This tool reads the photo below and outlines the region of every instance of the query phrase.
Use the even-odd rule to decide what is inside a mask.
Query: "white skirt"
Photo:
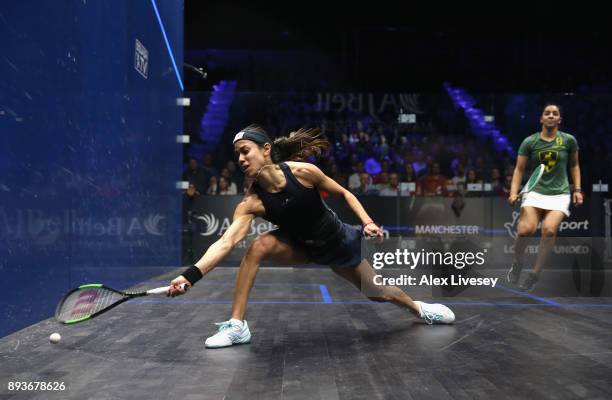
[[[523,196],[521,207],[529,206],[545,210],[554,210],[563,212],[568,218],[570,214],[569,209],[571,198],[570,194],[548,195],[537,193],[532,191],[525,194]]]

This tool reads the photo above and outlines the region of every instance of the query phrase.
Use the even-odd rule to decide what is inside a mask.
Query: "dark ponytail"
[[[291,132],[288,137],[280,137],[275,139],[272,146],[271,158],[274,163],[286,161],[301,161],[305,160],[309,157],[313,156],[317,158],[321,157],[328,148],[330,144],[324,134],[317,128],[309,129],[301,128],[297,131]]]

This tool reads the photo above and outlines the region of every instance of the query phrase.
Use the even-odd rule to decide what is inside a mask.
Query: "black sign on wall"
[[[510,241],[515,237],[519,213],[519,209],[510,207],[504,198],[465,198],[465,203],[459,213],[453,207],[453,198],[401,197],[396,198],[380,197],[362,197],[360,201],[372,219],[378,224],[382,226],[386,236],[459,237],[474,238],[506,239]],[[189,263],[199,259],[210,245],[220,238],[231,224],[235,207],[242,198],[241,196],[201,196],[194,201],[189,209],[185,210],[183,246],[184,263]],[[571,216],[563,221],[559,232],[559,236],[586,237],[601,235],[601,232],[593,232],[591,220],[593,215],[603,218],[603,206],[600,210],[592,209],[597,205],[588,203],[580,208],[572,208]],[[250,231],[224,261],[223,265],[238,265],[249,245],[256,236],[276,229],[275,225],[261,218],[255,218]],[[361,225],[361,222],[342,199],[327,199],[326,203],[348,224]]]

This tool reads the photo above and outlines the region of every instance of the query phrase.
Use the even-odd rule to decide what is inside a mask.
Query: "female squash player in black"
[[[396,286],[378,286],[373,283],[374,272],[367,260],[361,258],[361,240],[363,235],[371,237],[382,236],[382,231],[370,218],[355,196],[323,173],[315,165],[300,161],[312,156],[320,156],[329,144],[318,129],[307,130],[301,129],[287,137],[280,137],[273,141],[261,127],[252,125],[237,133],[233,142],[239,165],[243,172],[254,181],[244,198],[236,207],[231,225],[221,238],[211,245],[199,261],[171,282],[170,297],[185,293],[179,286],[184,283],[191,286],[214,268],[249,231],[254,217],[261,217],[279,226],[279,229],[259,236],[252,242],[241,263],[236,280],[231,319],[219,324],[219,332],[206,340],[206,347],[213,348],[224,347],[249,342],[251,337],[247,323],[244,319],[249,294],[261,261],[269,260],[288,265],[312,262],[330,266],[333,271],[364,291],[372,301],[390,302],[406,309],[428,323],[453,323],[455,316],[449,308],[441,304],[429,304],[413,300]],[[343,223],[320,197],[319,190],[342,196],[362,222],[363,231]]]

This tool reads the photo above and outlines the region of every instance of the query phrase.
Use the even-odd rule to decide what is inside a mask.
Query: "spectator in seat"
[[[348,186],[349,190],[353,191],[355,189],[359,188],[360,184],[360,175],[365,172],[364,166],[363,162],[359,161],[351,168],[353,168],[353,172],[350,176],[348,182]],[[373,182],[369,182],[370,186]]]
[[[230,174],[229,177],[230,181],[235,183],[237,188],[242,188],[244,185],[244,174],[240,173],[237,169],[236,164],[234,160],[229,160],[226,164],[226,168],[228,169]]]
[[[341,185],[341,186],[346,187],[347,185],[346,178],[344,174],[340,172],[340,171],[336,163],[335,163],[328,165],[328,176]]]
[[[401,190],[400,185],[399,174],[395,173],[391,173],[389,176],[389,183],[387,187],[379,191],[379,195],[382,196],[392,197],[393,196],[408,196],[411,194],[406,190]]]
[[[469,189],[469,185],[472,184],[482,184],[483,182],[481,178],[478,175],[475,169],[473,168],[469,168],[466,174],[466,196],[471,197],[476,197],[481,195],[482,193],[479,191],[470,191]]]
[[[466,191],[466,179],[465,172],[463,164],[459,163],[456,168],[455,174],[449,181],[450,184],[454,186],[454,191],[461,195],[464,195]]]
[[[474,168],[469,168],[466,174],[466,185],[469,184],[478,183],[482,183],[482,179],[479,176]]]
[[[381,135],[383,136],[380,136],[380,143],[377,147],[378,151],[378,155],[380,159],[383,159],[389,157],[390,149],[387,139],[385,135]]]
[[[509,174],[505,176],[504,183],[501,187],[496,193],[496,195],[507,198],[509,197],[511,187],[512,179],[512,174]]]
[[[446,190],[446,184],[447,178],[443,176],[440,172],[440,166],[438,162],[432,162],[430,169],[430,173],[422,179],[422,187],[424,196],[441,196],[445,194]]]
[[[237,191],[237,187],[238,187],[234,181],[232,180],[230,171],[229,170],[227,167],[224,167],[221,171],[220,177],[222,177],[227,181],[228,187],[232,188],[232,187],[236,189],[236,193]]]
[[[215,176],[215,177],[219,175],[219,171],[218,170],[214,165],[213,158],[212,154],[208,153],[206,153],[203,158],[203,162],[202,169],[203,169],[205,173],[206,181],[210,179],[211,176]]]
[[[206,191],[206,184],[207,180],[205,175],[205,171],[198,165],[198,162],[194,157],[189,160],[187,171],[186,169],[182,176],[182,180],[193,184],[196,191],[202,193]]]
[[[490,178],[486,176],[487,169],[486,167],[484,158],[479,156],[480,157],[477,157],[474,164],[474,168],[477,175],[478,176],[482,178],[480,179],[488,178]]]
[[[495,167],[491,169],[490,176],[490,180],[492,191],[495,193],[499,193],[499,192],[502,188],[504,183],[501,180],[501,174],[499,168]]]
[[[233,182],[229,182],[225,177],[221,176],[218,180],[218,195],[235,195],[237,194],[237,190],[236,186]]]
[[[193,183],[189,183],[188,187],[185,191],[182,197],[182,205],[183,203],[182,212],[182,218],[183,224],[188,224],[190,219],[189,218],[190,213],[192,212],[195,206],[195,201],[200,195]]]
[[[381,172],[380,174],[376,175],[373,179],[376,190],[380,192],[382,190],[388,187],[389,187],[389,173],[387,172]]]
[[[409,190],[411,189],[406,190],[407,195],[416,195],[421,196],[421,186],[419,181],[414,171],[413,167],[411,163],[404,163],[404,173],[402,177],[402,183],[414,183],[414,190]]]
[[[206,193],[209,195],[214,195],[218,194],[218,178],[215,176],[211,176],[209,179],[208,184],[208,188]]]
[[[369,174],[364,172],[364,173],[360,174],[360,184],[359,188],[355,189],[353,193],[358,196],[374,196],[378,195],[378,191],[374,187],[374,186],[370,184],[371,178]]]

